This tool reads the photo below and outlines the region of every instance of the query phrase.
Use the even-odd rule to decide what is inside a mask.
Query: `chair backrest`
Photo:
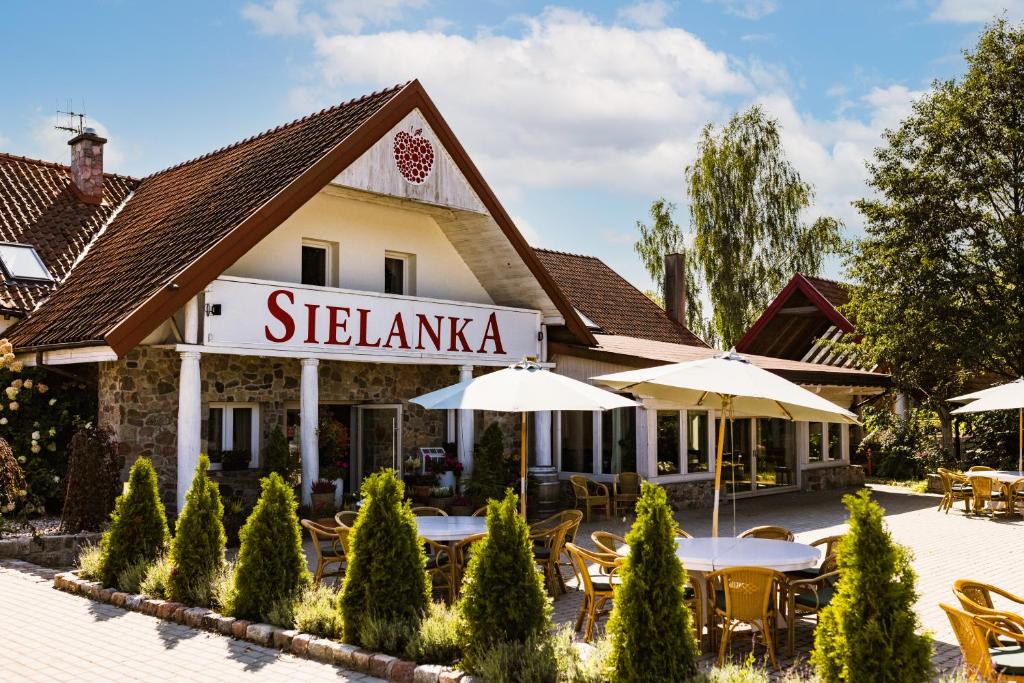
[[[340,539],[338,532],[340,527],[328,527],[317,523],[308,519],[303,519],[299,522],[309,533],[314,546],[314,550],[319,558],[322,554],[322,549],[321,544],[325,542],[334,542]]]
[[[589,489],[586,478],[581,475],[572,475],[569,479],[575,496],[577,500],[589,498]]]
[[[471,516],[476,517],[486,516],[488,507],[484,505],[473,512]]]
[[[468,563],[467,552],[473,544],[485,538],[487,533],[481,533],[468,536],[452,544],[451,549],[451,559],[462,571]]]
[[[761,619],[766,619],[771,602],[776,592],[776,586],[785,580],[784,576],[773,570],[760,567],[732,567],[707,574],[708,585],[714,585],[725,594],[725,612],[729,618],[739,621],[749,622]]]
[[[343,526],[351,528],[354,524],[358,516],[358,512],[354,511],[342,511],[335,514],[335,519],[339,526]]]
[[[838,544],[842,539],[844,535],[833,535],[816,540],[810,544],[813,547],[824,546],[823,555],[825,557],[835,554]]]
[[[618,492],[624,494],[632,494],[639,495],[641,486],[641,478],[638,473],[626,472],[617,475],[617,484]]]
[[[993,479],[986,476],[981,476],[977,477],[972,477],[971,480],[972,489],[975,497],[980,498],[990,498],[993,490]]]
[[[593,595],[595,590],[588,563],[596,564],[601,570],[603,574],[613,574],[617,569],[621,561],[619,557],[613,554],[592,552],[572,543],[566,543],[565,547],[576,566],[578,574],[581,578],[584,590],[588,594]]]
[[[969,468],[967,472],[984,471],[995,471],[995,468],[987,466],[976,465]]]
[[[568,525],[566,536],[566,541],[575,542],[577,533],[584,516],[582,511],[575,509],[570,509],[562,512],[563,517]]]
[[[780,526],[765,525],[752,528],[745,531],[738,535],[738,538],[757,538],[788,541],[791,542],[796,539],[792,531]]]
[[[838,569],[838,559],[836,553],[829,553],[831,554],[826,554],[819,569],[819,576],[837,571]]]
[[[951,471],[945,468],[939,467],[937,470],[942,482],[944,494],[952,494],[952,489],[953,480]]]
[[[675,532],[675,536],[679,538],[693,538],[693,536],[681,528],[676,527]]]
[[[946,604],[940,602],[940,607],[945,611],[958,641],[962,653],[964,668],[980,680],[985,681],[994,680],[994,669],[987,642],[988,638],[980,624],[976,623],[974,616],[968,613]]]
[[[993,586],[968,579],[960,579],[955,581],[953,590],[964,610],[976,614],[981,614],[987,611],[994,611],[994,605],[991,595]]]
[[[415,516],[434,517],[446,517],[449,515],[445,511],[439,508],[428,506],[421,506],[417,507],[413,507],[412,512]]]
[[[608,554],[617,554],[616,551],[626,543],[623,537],[607,531],[596,531],[591,533],[591,538],[598,550]]]
[[[339,526],[334,530],[340,541],[344,555],[347,557],[349,556],[349,536],[351,531],[351,527]]]

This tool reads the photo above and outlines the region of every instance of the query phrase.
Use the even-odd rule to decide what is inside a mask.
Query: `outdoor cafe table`
[[[486,532],[486,518],[481,516],[477,517],[469,516],[419,516],[416,520],[420,537],[441,543],[449,543],[459,541],[469,536]]]
[[[1024,472],[1018,471],[975,470],[966,472],[965,476],[969,478],[982,477],[991,479],[995,482],[999,483],[1005,489],[1011,484],[1024,477]],[[995,510],[998,505],[1002,505],[1002,500],[998,501],[988,501],[987,506]],[[1007,509],[1006,514],[1011,514],[1015,512]]]

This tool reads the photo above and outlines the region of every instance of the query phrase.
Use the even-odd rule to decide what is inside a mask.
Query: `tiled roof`
[[[138,183],[134,178],[105,173],[103,202],[98,205],[81,202],[72,191],[68,166],[0,153],[0,241],[24,243],[33,246],[56,281],[64,278],[81,253]],[[50,292],[51,284],[8,282],[0,273],[0,309],[22,314],[31,310]]]
[[[835,307],[837,308],[849,302],[849,285],[839,282],[819,277],[801,274],[819,293]]]
[[[329,153],[399,92],[402,85],[327,109],[144,178],[132,196],[66,280],[38,310],[11,330],[11,342],[18,348],[103,341],[107,333],[138,307],[170,285],[174,278]]]
[[[623,335],[662,342],[707,347],[705,343],[684,326],[672,320],[665,311],[598,258],[537,248],[535,251],[543,265],[575,308],[600,328],[600,332],[609,335]]]

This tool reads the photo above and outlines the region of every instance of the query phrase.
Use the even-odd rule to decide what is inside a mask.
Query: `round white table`
[[[486,518],[469,516],[419,516],[416,520],[420,537],[443,543],[458,541],[475,534],[484,533],[486,529]]]
[[[676,553],[687,570],[695,572],[709,572],[729,567],[746,566],[762,567],[784,572],[814,567],[821,559],[821,551],[811,546],[799,543],[770,539],[720,537],[716,538],[676,538]],[[628,554],[628,546],[624,545],[616,551],[621,555]]]
[[[1012,483],[1019,479],[1024,478],[1024,472],[1016,471],[1002,471],[980,470],[978,471],[971,471],[964,473],[968,478],[981,477],[989,478],[1004,483]]]

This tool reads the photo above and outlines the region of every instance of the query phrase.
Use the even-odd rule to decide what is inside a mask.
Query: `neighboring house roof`
[[[664,310],[597,257],[536,248],[537,256],[573,306],[598,328],[595,332],[610,335],[623,335],[670,343],[707,347],[705,343],[685,326],[671,319]]]
[[[826,340],[837,340],[854,331],[853,323],[838,308],[849,302],[849,286],[832,280],[796,273],[735,346],[741,352],[846,367],[852,366],[852,358],[835,352]]]
[[[563,343],[549,343],[549,355],[564,354],[636,367],[647,367],[670,363],[686,362],[712,357],[723,352],[714,349],[640,339],[631,336],[595,334],[597,345],[592,347]],[[744,353],[744,357],[755,365],[797,383],[837,386],[872,387],[889,387],[891,383],[889,375],[848,368],[837,367]]]
[[[97,205],[80,201],[72,191],[69,168],[63,165],[0,153],[0,242],[16,242],[33,246],[56,282],[60,282],[68,273],[79,256],[138,183],[135,178],[104,173],[103,203]],[[9,281],[0,272],[0,312],[22,316],[33,309],[53,288],[52,284]]]
[[[577,338],[592,341],[591,335],[548,276],[417,80],[335,106],[144,178],[132,196],[65,281],[42,306],[12,329],[9,338],[19,350],[104,343],[122,356],[329,183],[413,109],[418,107],[492,216],[556,306]]]

